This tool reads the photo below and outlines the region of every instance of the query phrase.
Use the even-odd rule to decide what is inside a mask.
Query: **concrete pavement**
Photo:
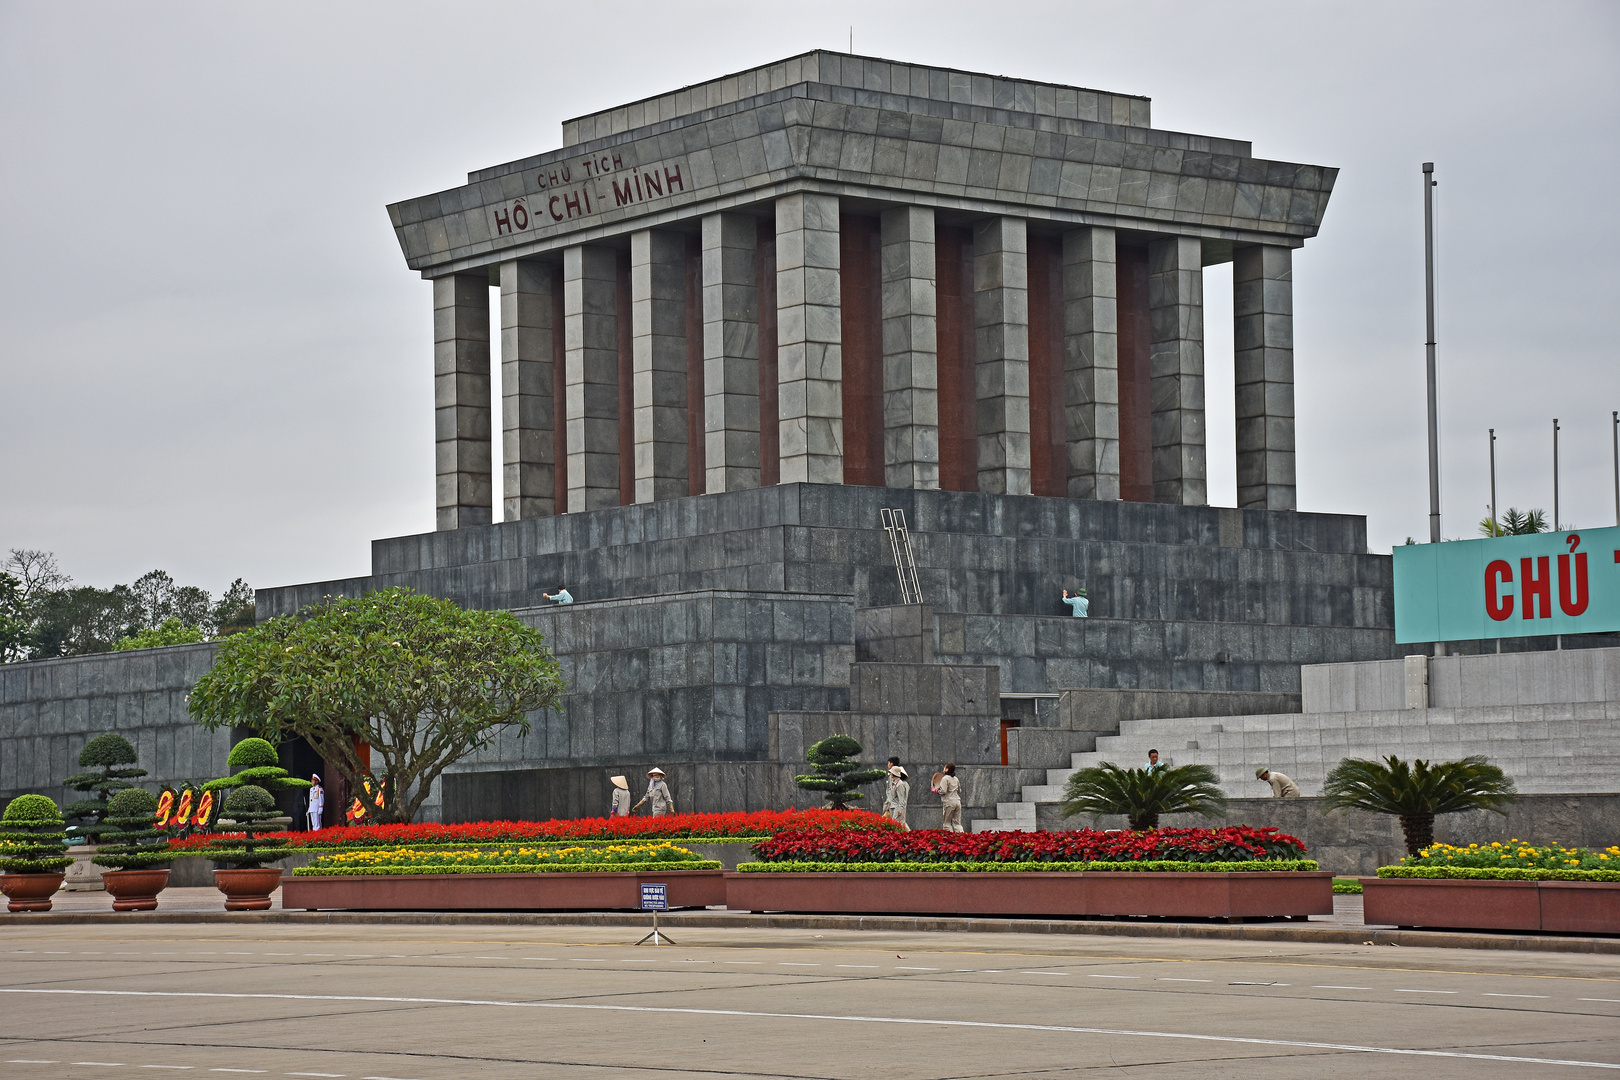
[[[1608,956],[1202,941],[682,927],[675,948],[632,947],[638,928],[541,926],[50,924],[7,919],[0,923],[0,1080],[105,1077],[124,1071],[365,1080],[537,1077],[1022,1077],[1117,1072],[1132,1076],[1363,1077],[1370,1071],[1440,1078],[1580,1075],[1620,1068],[1620,961]]]

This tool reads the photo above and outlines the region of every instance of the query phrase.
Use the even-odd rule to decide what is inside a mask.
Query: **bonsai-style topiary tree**
[[[1505,815],[1507,807],[1519,797],[1513,781],[1481,754],[1431,766],[1424,759],[1407,763],[1392,754],[1381,761],[1345,758],[1328,774],[1323,787],[1328,808],[1352,808],[1399,816],[1409,856],[1418,854],[1434,842],[1434,820],[1437,815],[1482,809]]]
[[[1217,784],[1217,776],[1210,767],[1197,764],[1151,770],[1139,768],[1123,769],[1109,762],[1075,771],[1066,786],[1063,810],[1065,817],[1080,814],[1122,814],[1128,817],[1131,830],[1141,831],[1157,828],[1161,814],[1194,813],[1207,817],[1219,817],[1224,811],[1228,800]]]
[[[795,783],[801,789],[822,792],[830,809],[847,809],[851,803],[864,797],[857,787],[876,782],[885,776],[885,769],[865,769],[855,758],[863,749],[856,740],[845,734],[835,734],[812,745],[807,752],[807,758],[814,771],[810,774],[795,776]]]
[[[260,838],[259,834],[282,829],[283,825],[271,820],[281,816],[272,793],[256,784],[245,784],[234,788],[226,798],[219,817],[234,821],[231,831],[245,833],[244,837],[223,837],[211,840],[208,855],[217,862],[240,869],[251,869],[286,857],[288,841],[285,837]]]
[[[71,826],[67,831],[70,837],[97,844],[103,831],[101,825],[108,812],[108,801],[113,794],[133,787],[131,780],[148,774],[146,770],[136,767],[137,753],[127,739],[113,732],[94,737],[84,746],[78,758],[78,765],[83,769],[99,769],[99,772],[83,772],[66,778],[63,783],[79,792],[92,793],[94,797],[78,800],[63,808],[62,815],[66,821],[86,823]]]
[[[276,804],[273,791],[309,789],[311,782],[293,777],[281,766],[276,748],[263,738],[251,737],[237,743],[230,752],[227,763],[235,770],[231,775],[210,781],[202,786],[205,793],[229,791],[221,808],[215,812],[216,831],[244,832],[246,837],[219,837],[210,842],[210,857],[217,862],[241,868],[256,867],[286,856],[287,839],[257,839],[258,834],[281,830],[285,825],[271,820],[281,816]]]
[[[63,870],[74,862],[73,858],[65,854],[64,821],[56,803],[47,796],[36,794],[23,794],[11,800],[0,819],[0,872],[13,874],[50,874]]]
[[[170,862],[175,856],[168,849],[169,843],[166,831],[155,827],[154,819],[159,797],[141,788],[128,788],[113,795],[109,802],[102,832],[102,847],[93,860],[96,864],[116,870],[144,869]]]
[[[212,668],[200,678],[189,700],[190,714],[208,729],[240,724],[269,739],[302,736],[346,781],[349,792],[360,793],[369,779],[384,799],[375,816],[382,822],[411,822],[443,769],[485,745],[504,729],[527,733],[532,711],[560,706],[563,687],[558,665],[539,632],[506,611],[465,610],[452,602],[393,587],[358,598],[328,600],[294,615],[276,618],[223,639]],[[370,757],[362,758],[356,742],[370,747]]]

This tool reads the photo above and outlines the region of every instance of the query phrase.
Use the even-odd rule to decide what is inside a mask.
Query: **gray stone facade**
[[[1317,233],[1337,171],[1254,158],[1247,142],[1152,129],[1147,99],[818,51],[565,123],[562,149],[472,172],[465,185],[389,207],[407,265],[439,284],[440,408],[440,528],[490,521],[487,467],[475,444],[488,425],[474,401],[477,370],[489,377],[487,326],[480,337],[473,294],[492,270],[507,295],[541,297],[545,275],[562,271],[568,400],[544,418],[542,335],[543,313],[514,305],[502,334],[504,392],[509,521],[558,512],[547,486],[574,512],[777,482],[846,483],[846,471],[902,490],[940,487],[942,440],[965,440],[968,467],[946,484],[987,492],[1120,499],[1120,434],[1151,426],[1151,474],[1125,496],[1193,506],[1205,504],[1202,267],[1235,261],[1241,506],[1293,508],[1292,250]],[[1052,376],[1032,371],[1030,276],[1037,239],[1060,244],[1057,454],[1034,446],[1030,394]],[[1152,266],[1144,303],[1151,327],[1141,363],[1151,367],[1151,408],[1120,411],[1117,263],[1120,248],[1144,251]],[[971,232],[971,378],[942,382],[937,229]],[[874,215],[882,222],[881,315],[845,300],[844,225]],[[682,245],[701,248],[701,313],[686,311]],[[559,426],[567,429],[567,462],[548,461],[542,446]],[[881,418],[843,412],[876,385]],[[846,449],[876,447],[882,460],[845,462]],[[682,386],[703,378],[702,418]],[[624,341],[632,341],[635,395],[617,385],[629,376]],[[772,274],[775,294],[761,311],[762,273]]]

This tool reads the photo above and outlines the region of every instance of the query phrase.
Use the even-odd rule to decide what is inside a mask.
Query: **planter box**
[[[1362,878],[1364,922],[1370,925],[1386,924],[1444,928],[1559,932],[1611,935],[1620,934],[1620,882],[1521,881],[1460,879]]]
[[[668,907],[701,907],[726,903],[726,882],[722,870],[680,870],[661,872],[603,872],[491,873],[378,876],[284,877],[282,884],[282,909],[395,910],[420,911],[500,911],[640,909],[640,884],[666,883]]]
[[[730,909],[811,913],[983,915],[998,916],[1146,916],[1180,918],[1275,918],[1333,914],[1330,872],[940,872],[844,872],[726,873],[726,904]]]

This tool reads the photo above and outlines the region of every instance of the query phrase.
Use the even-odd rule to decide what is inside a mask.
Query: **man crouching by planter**
[[[237,772],[204,785],[204,794],[230,789],[218,816],[216,830],[227,834],[210,841],[208,855],[226,868],[214,870],[216,887],[226,896],[225,910],[265,910],[271,906],[270,894],[279,886],[282,869],[265,865],[287,857],[287,838],[263,838],[258,834],[284,830],[292,820],[279,812],[272,790],[307,790],[311,782],[292,777],[277,764],[278,756],[274,747],[262,738],[247,738],[237,744],[231,752],[227,762]]]

